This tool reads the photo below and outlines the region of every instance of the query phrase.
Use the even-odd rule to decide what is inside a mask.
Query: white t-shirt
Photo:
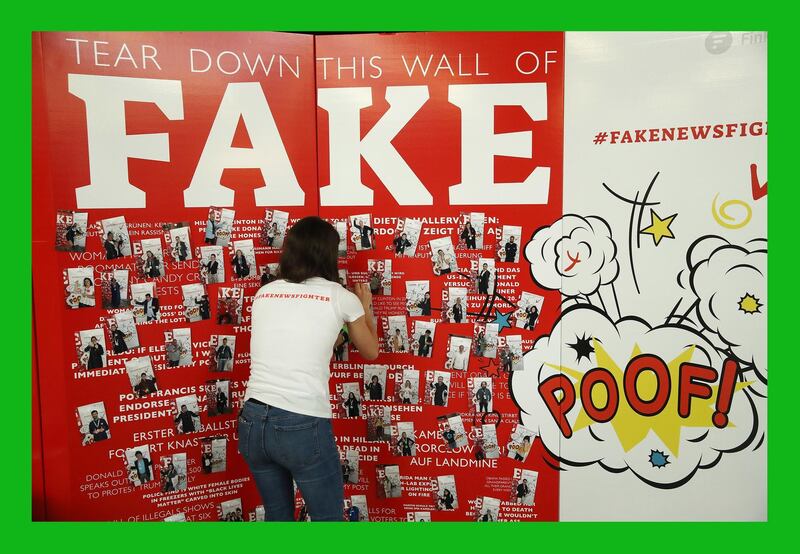
[[[252,310],[251,353],[251,372],[245,396],[295,413],[331,419],[328,381],[330,376],[329,364],[334,344],[344,322],[352,322],[363,316],[365,312],[358,298],[339,284],[315,276],[300,284],[277,280],[261,287],[254,297]]]

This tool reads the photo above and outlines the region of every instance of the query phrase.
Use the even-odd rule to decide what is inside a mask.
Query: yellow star
[[[746,293],[740,300],[738,304],[739,309],[747,314],[751,314],[760,313],[760,309],[763,305],[760,300],[750,293]]]
[[[651,225],[640,232],[643,234],[649,234],[653,237],[655,245],[657,246],[662,238],[675,238],[675,237],[669,227],[673,220],[677,217],[677,213],[662,220],[651,207]]]

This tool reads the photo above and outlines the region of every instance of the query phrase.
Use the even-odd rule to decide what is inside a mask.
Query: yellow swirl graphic
[[[752,213],[751,207],[745,202],[737,199],[729,200],[721,204],[718,209],[717,204],[719,193],[714,198],[712,204],[712,214],[716,222],[723,227],[730,229],[738,229],[747,225],[751,219]],[[743,207],[746,214],[742,220],[737,222],[735,217],[728,214],[728,209],[735,206]]]

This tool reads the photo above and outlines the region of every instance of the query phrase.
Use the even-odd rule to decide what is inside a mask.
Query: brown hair
[[[338,271],[337,264],[339,235],[335,228],[328,222],[316,216],[309,216],[300,220],[287,232],[279,267],[280,278],[293,283],[300,283],[312,277],[321,277],[327,280],[338,283]]]

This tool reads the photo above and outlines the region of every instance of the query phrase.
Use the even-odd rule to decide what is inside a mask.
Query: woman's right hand
[[[356,283],[354,286],[354,293],[358,298],[361,302],[365,309],[371,305],[372,301],[372,293],[368,283]]]

